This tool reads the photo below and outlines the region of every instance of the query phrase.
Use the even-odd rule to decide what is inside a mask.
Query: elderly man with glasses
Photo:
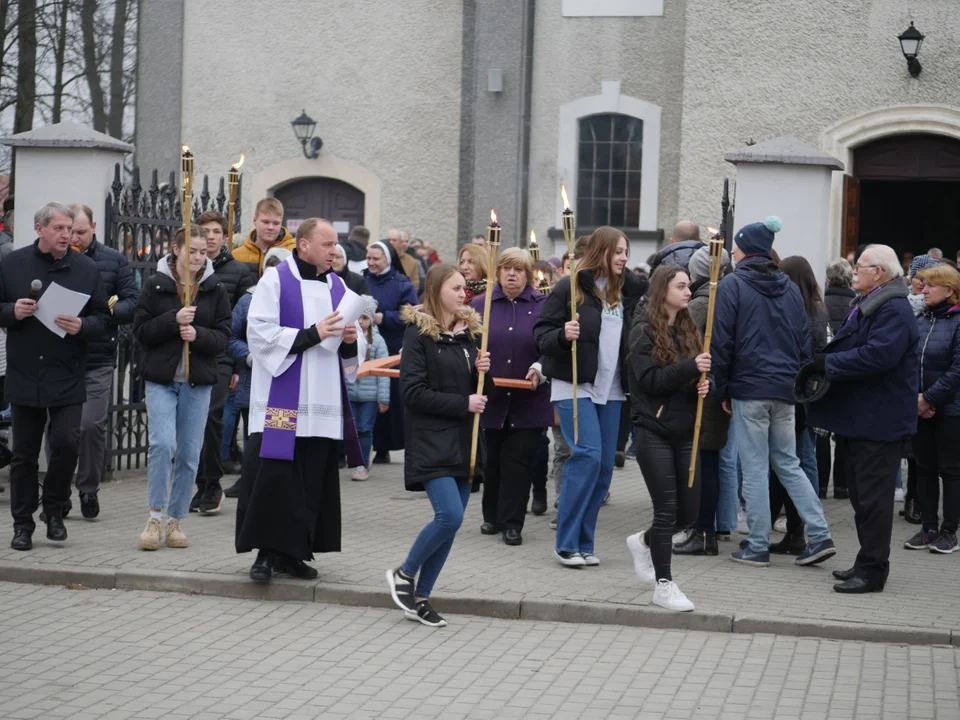
[[[896,253],[888,246],[872,245],[865,250],[856,264],[855,288],[860,294],[834,340],[813,360],[831,384],[824,397],[808,406],[807,416],[809,424],[835,433],[839,456],[845,450],[850,498],[855,510],[855,520],[861,547],[853,568],[832,573],[840,581],[833,589],[842,593],[882,592],[889,572],[889,557],[894,511],[894,494],[904,440],[916,433],[918,384],[918,326],[907,298],[908,291]]]

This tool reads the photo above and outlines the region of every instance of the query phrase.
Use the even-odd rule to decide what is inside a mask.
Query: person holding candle
[[[488,397],[477,393],[478,373],[490,370],[489,353],[482,358],[478,349],[482,328],[480,317],[471,307],[464,306],[465,284],[463,276],[452,266],[441,264],[432,267],[427,275],[423,306],[405,308],[403,316],[409,324],[404,337],[400,374],[403,403],[408,414],[404,476],[405,486],[408,491],[426,491],[434,508],[435,518],[421,531],[401,566],[385,571],[391,596],[408,618],[431,627],[443,627],[448,623],[430,606],[429,599],[462,522],[471,487],[469,480],[473,422],[474,414],[484,412]],[[484,466],[481,442],[477,471]]]
[[[552,379],[551,399],[558,413],[563,435],[573,453],[563,468],[557,527],[555,555],[561,564],[572,567],[600,565],[594,553],[594,538],[598,513],[609,489],[613,471],[620,420],[620,408],[626,397],[626,374],[621,372],[627,349],[627,330],[639,297],[624,293],[623,273],[628,257],[628,241],[621,231],[605,226],[594,231],[586,241],[583,257],[577,259],[577,317],[571,319],[571,287],[569,278],[560,279],[545,303],[533,331],[543,358],[544,374]],[[572,343],[577,340],[578,408],[578,442],[574,442],[572,366]]]
[[[533,384],[533,391],[494,387],[490,388],[487,407],[481,418],[487,445],[487,463],[484,477],[482,533],[486,535],[501,533],[505,544],[514,546],[522,544],[522,530],[534,472],[534,462],[544,429],[553,424],[553,413],[547,388],[540,371],[540,354],[533,335],[533,329],[547,297],[534,290],[533,266],[528,252],[519,248],[509,248],[501,256],[497,265],[497,281],[491,296],[488,349],[491,355],[491,372],[495,377],[530,380]],[[482,314],[485,299],[479,296],[469,304]]]
[[[467,303],[471,302],[476,298],[482,296],[486,291],[486,282],[489,257],[486,245],[469,244],[463,247],[460,252],[459,259],[459,268],[466,281],[465,290]]]

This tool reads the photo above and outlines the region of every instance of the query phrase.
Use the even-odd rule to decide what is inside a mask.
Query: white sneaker
[[[642,539],[642,533],[638,533],[628,537],[626,541],[627,546],[633,556],[635,573],[642,582],[652,584],[656,583],[656,577],[649,548],[644,543]]]
[[[591,553],[582,553],[583,558],[586,566],[600,566],[600,561],[596,556]]]
[[[780,533],[786,533],[787,529],[787,522],[785,517],[781,516],[776,521],[773,526],[773,531]]]
[[[365,467],[357,467],[352,470],[351,477],[352,481],[362,481],[367,480],[369,476],[369,470]]]
[[[903,503],[905,500],[905,493],[902,487],[895,490],[895,495],[894,499],[896,503]]]
[[[681,612],[688,612],[694,610],[694,605],[684,594],[673,581],[662,579],[657,582],[654,593],[652,603],[666,609]]]
[[[745,510],[742,506],[738,506],[737,519],[737,533],[745,535],[749,535],[749,528],[747,522],[747,518]]]

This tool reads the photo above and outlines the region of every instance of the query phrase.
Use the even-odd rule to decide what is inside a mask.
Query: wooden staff
[[[709,243],[711,258],[709,287],[708,304],[704,337],[703,354],[709,353],[711,344],[717,286],[721,266],[724,243],[722,239],[711,239]],[[704,397],[698,395],[694,434],[688,481],[688,488],[692,488],[694,484],[704,401]],[[702,372],[700,378],[701,383],[707,379],[707,372]]]
[[[182,252],[186,252],[184,277],[183,282],[183,307],[189,307],[191,300],[191,290],[192,274],[190,266],[191,226],[192,204],[192,186],[194,162],[194,156],[187,146],[183,144],[182,149],[183,194],[182,207],[182,214],[185,237]],[[184,374],[188,383],[190,376],[190,342],[186,340],[184,348]]]
[[[563,218],[563,228],[569,256],[570,266],[571,316],[571,322],[577,321],[577,273],[575,261],[576,228],[575,215],[570,207],[564,184],[561,184],[561,194],[564,205]],[[574,445],[578,443],[578,408],[577,397],[578,393],[577,366],[577,342],[575,338],[571,344],[572,367],[573,407]]]
[[[489,335],[491,304],[500,240],[500,229],[495,212],[491,209],[491,223],[487,228],[488,263],[484,304],[483,326],[480,353],[481,358],[487,351]],[[476,459],[479,437],[480,413],[476,413],[474,417],[469,468],[469,480],[472,484],[476,467]],[[480,371],[478,375],[477,394],[482,394],[485,380],[485,372]]]

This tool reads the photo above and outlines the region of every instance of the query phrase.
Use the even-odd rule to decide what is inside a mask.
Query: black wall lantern
[[[924,36],[920,31],[915,28],[913,20],[911,21],[909,28],[899,35],[898,38],[902,52],[907,61],[908,70],[912,77],[917,78],[922,70],[921,64],[917,58]]]
[[[318,137],[314,137],[314,131],[316,126],[316,122],[306,114],[304,110],[298,118],[291,122],[295,135],[301,144],[304,155],[307,159],[316,159],[323,144],[322,140]],[[309,143],[310,149],[309,153],[307,147]]]

